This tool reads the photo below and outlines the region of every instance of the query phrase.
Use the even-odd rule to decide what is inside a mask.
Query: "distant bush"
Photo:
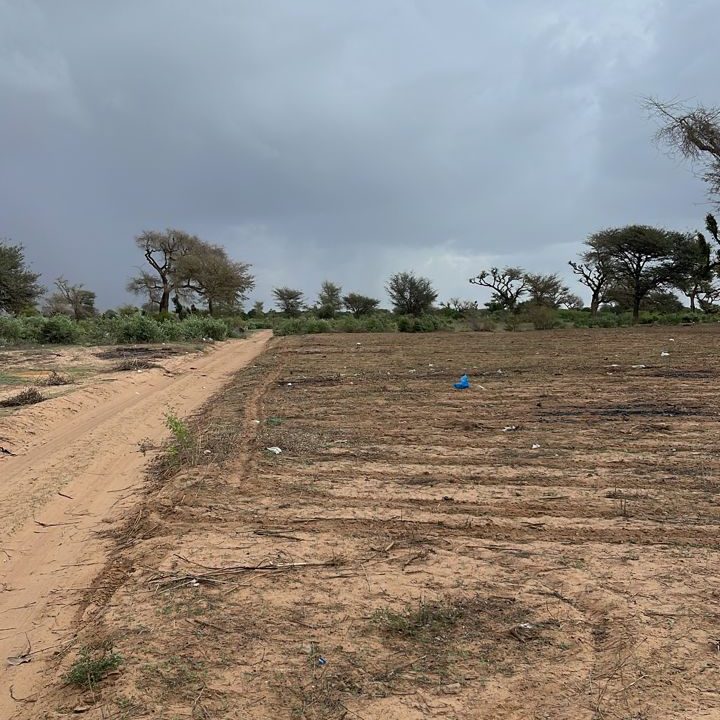
[[[57,315],[46,319],[46,320],[40,331],[40,340],[45,343],[60,344],[74,344],[79,338],[80,334],[80,330],[78,326],[74,321],[67,317],[62,315]]]
[[[532,324],[535,330],[550,330],[560,326],[561,322],[556,310],[545,306],[527,307],[524,313],[524,320]]]
[[[397,323],[397,327],[400,332],[431,332],[447,328],[446,320],[440,316],[427,314],[416,317],[405,315],[400,317]]]
[[[165,335],[162,331],[160,324],[156,321],[148,317],[137,314],[129,317],[124,317],[116,321],[115,328],[115,342],[120,343],[143,343],[158,342],[165,339]]]

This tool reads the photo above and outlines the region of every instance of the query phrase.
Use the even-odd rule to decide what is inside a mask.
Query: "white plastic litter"
[[[518,429],[517,426],[513,425],[509,425],[511,426],[506,426],[503,428],[502,429],[503,432],[508,432],[515,431]]]
[[[661,357],[669,357],[671,353],[664,351],[661,352]]]
[[[634,369],[641,369],[646,368],[646,365],[642,364],[637,364],[639,365],[632,365],[631,368]]]
[[[532,449],[539,449],[541,448],[540,444],[533,444],[532,447]]]
[[[273,447],[267,447],[266,449],[270,452],[274,454],[278,455],[282,453],[282,449],[276,446],[271,446]]]

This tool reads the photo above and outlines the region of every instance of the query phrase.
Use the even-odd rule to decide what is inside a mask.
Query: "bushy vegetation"
[[[205,316],[191,316],[181,320],[173,316],[148,316],[137,313],[130,316],[104,316],[75,322],[66,316],[58,315],[47,318],[39,316],[23,317],[0,317],[0,344],[124,344],[211,340],[220,341],[232,336],[240,336],[244,328],[233,318],[227,320]]]

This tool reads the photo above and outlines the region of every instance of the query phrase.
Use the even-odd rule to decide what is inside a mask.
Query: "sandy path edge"
[[[234,374],[262,352],[272,333],[263,330],[245,341],[226,343],[205,357],[193,357],[172,376],[148,373],[114,389],[96,404],[81,408],[73,418],[64,418],[44,434],[43,443],[24,455],[3,460],[0,470],[0,694],[0,718],[11,718],[19,705],[14,698],[28,698],[41,691],[43,659],[72,636],[72,622],[82,588],[88,587],[107,559],[108,546],[96,535],[121,495],[125,506],[133,501],[132,485],[141,488],[146,460],[136,446],[145,438],[159,443],[167,434],[162,420],[169,406],[182,417],[198,408]],[[6,658],[23,653],[29,640],[32,648],[32,662],[9,667]],[[18,525],[19,516],[26,521],[14,532],[7,529]],[[28,498],[35,498],[38,503],[35,507]]]

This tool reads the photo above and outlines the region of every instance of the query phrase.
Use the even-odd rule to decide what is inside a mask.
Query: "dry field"
[[[45,657],[44,688],[14,703],[15,718],[122,718],[419,720],[423,718],[588,720],[720,717],[720,611],[718,478],[720,426],[720,332],[708,327],[479,334],[320,336],[278,339],[195,417],[150,471],[144,497],[126,499],[121,521],[104,527],[112,558],[81,596],[74,642]],[[64,682],[74,669],[91,678],[84,689]],[[457,392],[452,385],[463,371],[470,375],[472,389]]]

